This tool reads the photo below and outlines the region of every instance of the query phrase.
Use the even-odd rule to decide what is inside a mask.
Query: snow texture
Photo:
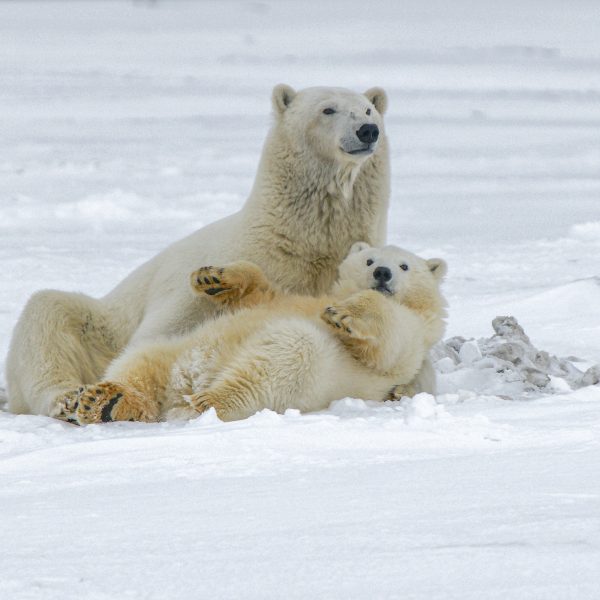
[[[29,295],[39,288],[76,290],[100,297],[136,266],[169,243],[239,208],[249,192],[268,125],[272,85],[341,85],[360,91],[381,84],[391,97],[386,124],[392,147],[392,196],[388,239],[423,256],[444,256],[450,268],[445,290],[451,308],[447,340],[434,349],[441,393],[381,404],[347,398],[316,414],[262,412],[241,423],[221,423],[212,412],[190,423],[117,423],[79,428],[43,417],[12,415],[0,409],[0,598],[19,600],[222,598],[589,599],[598,598],[600,553],[600,313],[600,10],[593,0],[476,2],[472,1],[188,2],[44,2],[0,2],[0,363],[4,362],[12,327]]]

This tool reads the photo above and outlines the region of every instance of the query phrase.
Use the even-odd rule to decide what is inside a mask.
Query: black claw
[[[204,281],[206,284],[210,284],[211,283],[208,277],[204,277]]]
[[[209,295],[215,295],[224,291],[225,291],[225,288],[210,288],[204,291]]]
[[[213,276],[212,278],[213,282],[217,284],[221,283],[221,282],[218,278]]]

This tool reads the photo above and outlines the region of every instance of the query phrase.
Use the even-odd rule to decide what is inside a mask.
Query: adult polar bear
[[[269,279],[286,291],[317,295],[329,289],[336,277],[336,270],[354,241],[363,240],[374,246],[384,245],[389,194],[389,159],[382,117],[388,104],[384,90],[375,87],[361,95],[341,88],[310,88],[296,92],[287,85],[277,85],[272,94],[275,121],[265,143],[255,182],[248,200],[238,213],[216,222],[177,242],[134,271],[104,298],[96,299],[81,294],[47,290],[32,295],[15,327],[7,359],[9,410],[20,413],[55,414],[57,398],[82,385],[99,380],[112,360],[127,346],[189,330],[215,311],[210,302],[190,293],[188,275],[202,264],[221,264],[243,259],[259,264]]]

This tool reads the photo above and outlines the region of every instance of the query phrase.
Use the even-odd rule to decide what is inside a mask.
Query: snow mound
[[[515,318],[511,316],[498,316],[491,323],[496,334],[488,338],[471,339],[455,336],[435,346],[432,352],[432,357],[439,376],[440,393],[452,393],[466,390],[483,394],[490,394],[510,399],[537,397],[542,394],[563,393],[600,382],[600,365],[587,366],[584,361],[575,357],[560,358],[535,347]]]

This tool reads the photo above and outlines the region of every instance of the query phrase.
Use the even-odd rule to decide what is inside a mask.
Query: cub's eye
[[[366,115],[370,115],[371,114],[371,110],[370,108],[366,110]]]
[[[409,269],[408,265],[405,263],[401,264],[400,263],[400,268],[404,271],[408,271]]]
[[[374,261],[372,259],[368,259],[366,262],[367,267],[372,265]]]
[[[332,108],[327,108],[323,110],[323,114],[330,115],[335,113],[336,111]]]

